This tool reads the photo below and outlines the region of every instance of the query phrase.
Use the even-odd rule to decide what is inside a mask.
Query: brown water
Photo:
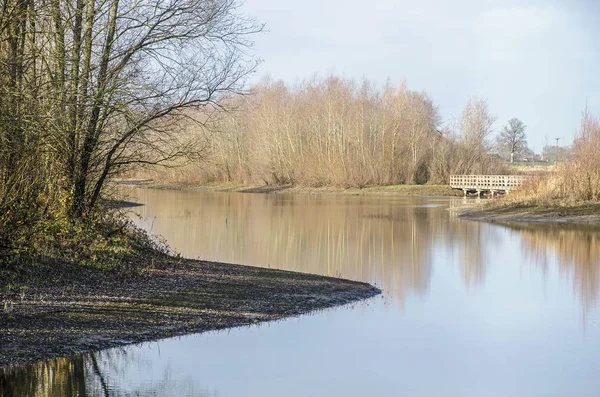
[[[600,389],[600,327],[598,305],[600,282],[600,231],[597,227],[505,226],[457,220],[445,209],[462,203],[462,199],[343,196],[278,195],[132,190],[131,199],[145,205],[131,209],[143,216],[135,222],[161,236],[175,249],[187,257],[309,272],[371,282],[383,289],[385,295],[365,302],[284,321],[216,333],[187,336],[12,369],[0,376],[0,388],[13,391],[34,390],[29,395],[52,396],[72,395],[87,396],[355,396],[374,395],[425,396],[597,396]]]

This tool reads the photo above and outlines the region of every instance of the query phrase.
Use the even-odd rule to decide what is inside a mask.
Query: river
[[[132,208],[134,222],[155,234],[163,236],[172,248],[186,257],[308,272],[369,282],[383,289],[383,295],[363,302],[276,322],[218,332],[174,338],[43,363],[23,368],[18,380],[30,384],[39,396],[318,396],[597,396],[600,389],[600,313],[598,308],[600,281],[600,228],[596,226],[500,225],[458,220],[446,208],[462,204],[464,199],[378,196],[260,194],[175,191],[132,189],[130,199],[144,205]]]

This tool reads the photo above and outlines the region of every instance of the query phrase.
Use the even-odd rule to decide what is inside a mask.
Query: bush
[[[170,254],[169,248],[163,241],[153,238],[146,232],[138,228],[128,219],[116,212],[103,210],[91,215],[82,220],[73,221],[65,217],[41,221],[36,224],[34,229],[27,229],[27,233],[21,233],[12,236],[11,245],[0,248],[0,289],[6,289],[15,279],[24,278],[31,282],[41,281],[47,272],[61,273],[67,268],[92,268],[97,270],[111,272],[123,277],[137,274],[154,265],[155,259]]]

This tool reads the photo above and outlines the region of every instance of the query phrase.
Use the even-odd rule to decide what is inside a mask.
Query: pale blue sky
[[[258,69],[257,78],[267,74],[290,83],[309,78],[316,73],[322,76],[332,73],[347,77],[383,82],[389,77],[395,84],[406,78],[409,88],[428,92],[440,109],[442,117],[446,120],[458,115],[470,95],[487,98],[492,111],[497,117],[496,131],[512,117],[518,117],[528,126],[529,145],[539,152],[547,135],[550,144],[554,144],[554,137],[561,137],[561,143],[571,143],[587,100],[592,109],[600,113],[600,79],[597,74],[600,69],[600,28],[600,5],[594,1],[482,0],[321,0],[288,1],[284,0],[246,0],[242,11],[267,24],[267,31],[256,38],[256,53],[264,61]]]

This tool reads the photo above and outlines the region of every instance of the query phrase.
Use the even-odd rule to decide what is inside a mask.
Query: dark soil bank
[[[42,286],[16,288],[0,293],[0,368],[28,363],[122,345],[185,334],[245,325],[297,315],[375,296],[382,291],[368,284],[333,278],[253,267],[171,258],[165,257],[161,264],[141,275],[123,279],[99,274],[94,270],[73,268],[64,270],[77,277],[54,277]]]
[[[561,224],[568,223],[579,224],[600,223],[600,204],[594,203],[574,206],[543,206],[535,207],[471,206],[461,207],[450,209],[461,219],[489,222],[508,223],[506,222],[529,223],[543,223],[550,224],[554,223]]]

